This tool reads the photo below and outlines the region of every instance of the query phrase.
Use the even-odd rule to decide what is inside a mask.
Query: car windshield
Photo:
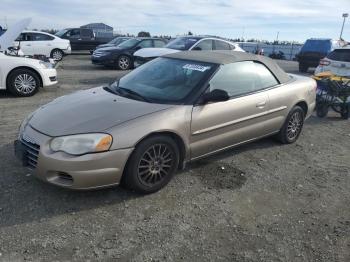
[[[179,37],[169,43],[165,46],[167,48],[179,50],[188,50],[200,39],[195,38],[183,37]]]
[[[215,64],[206,63],[194,61],[166,58],[157,58],[136,69],[113,84],[109,87],[118,94],[121,95],[128,93],[128,97],[149,102],[169,104],[182,104],[186,98],[200,86],[209,76],[216,67]]]
[[[123,42],[124,38],[118,37],[115,38],[109,42],[107,43],[109,44],[113,44],[117,45]]]
[[[68,30],[67,29],[63,29],[63,30],[58,31],[55,35],[59,37],[62,37]]]
[[[119,47],[124,48],[130,48],[134,46],[141,41],[138,39],[130,39],[128,40],[127,40],[124,42],[118,45]]]

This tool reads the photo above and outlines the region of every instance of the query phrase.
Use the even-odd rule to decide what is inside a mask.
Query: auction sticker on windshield
[[[195,70],[196,71],[205,72],[205,71],[210,69],[212,67],[208,66],[204,66],[195,64],[187,64],[183,66],[183,69]]]

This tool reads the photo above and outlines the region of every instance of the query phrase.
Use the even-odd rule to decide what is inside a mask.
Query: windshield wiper
[[[146,102],[150,102],[149,100],[140,94],[132,90],[118,86],[118,89],[115,91],[119,91],[120,90],[130,96],[142,101]]]

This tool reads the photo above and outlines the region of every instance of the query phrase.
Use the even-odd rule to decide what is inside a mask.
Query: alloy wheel
[[[171,172],[172,166],[174,163],[174,157],[172,151],[167,144],[155,144],[148,148],[142,156],[139,162],[138,167],[138,177],[141,183],[147,186],[152,186],[160,182]]]
[[[62,60],[63,55],[61,51],[59,50],[55,50],[52,55],[52,57],[55,61],[59,61]]]
[[[127,70],[129,68],[130,62],[128,58],[123,56],[119,58],[118,63],[119,67],[123,70]]]
[[[35,89],[37,85],[36,80],[31,75],[27,74],[23,73],[25,74],[20,74],[16,77],[14,81],[14,85],[16,89],[19,93],[25,94],[29,94],[33,92]]]
[[[287,136],[289,140],[294,140],[299,134],[301,130],[303,122],[303,117],[301,113],[297,111],[298,112],[294,112],[292,116],[290,118],[287,127]]]

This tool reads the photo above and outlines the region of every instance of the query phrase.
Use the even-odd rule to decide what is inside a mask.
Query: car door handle
[[[257,109],[258,108],[264,108],[266,104],[266,101],[263,101],[256,104]]]

